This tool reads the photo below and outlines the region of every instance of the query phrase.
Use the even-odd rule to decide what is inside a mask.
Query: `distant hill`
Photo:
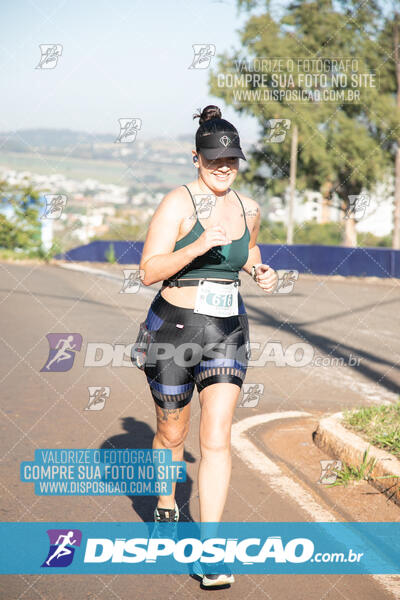
[[[187,158],[191,161],[190,152],[194,145],[194,133],[177,135],[175,139],[165,136],[144,139],[139,130],[136,141],[130,144],[115,144],[118,133],[118,127],[116,123],[115,134],[107,133],[94,135],[89,132],[77,131],[66,129],[39,128],[31,129],[22,129],[15,132],[0,132],[0,148],[4,151],[30,153],[34,150],[38,150],[44,153],[54,153],[61,154],[73,150],[74,156],[94,159],[115,158],[115,151],[123,146],[133,154],[142,157],[151,158],[151,154],[161,151],[168,156]],[[243,149],[247,147],[246,143],[242,145]]]
[[[168,189],[194,177],[194,173],[191,152],[194,147],[194,134],[177,135],[174,139],[166,136],[142,139],[140,130],[134,143],[115,143],[118,135],[118,123],[114,134],[95,134],[67,129],[52,129],[46,128],[22,129],[16,132],[0,132],[0,165],[15,170],[31,171],[38,174],[61,173],[68,178],[81,180],[90,177],[106,183],[113,183],[124,180],[130,184],[134,181],[142,181],[155,189],[160,187]]]
[[[0,142],[4,150],[19,151],[24,152],[30,151],[27,146],[43,148],[62,148],[74,146],[80,143],[86,144],[99,143],[112,143],[116,137],[109,134],[96,134],[96,136],[86,132],[75,131],[67,129],[23,129],[16,132],[5,132],[0,133]]]
[[[115,143],[119,132],[117,126],[114,134],[94,134],[66,129],[47,129],[43,128],[31,129],[23,129],[16,132],[0,132],[0,148],[3,153],[11,152],[26,154],[38,153],[44,156],[58,156],[80,158],[84,159],[120,161],[123,156],[127,156],[131,159],[157,163],[179,163],[183,164],[191,162],[190,153],[193,142],[188,136],[178,136],[174,141],[167,137],[143,139],[139,130],[136,140],[131,143]]]

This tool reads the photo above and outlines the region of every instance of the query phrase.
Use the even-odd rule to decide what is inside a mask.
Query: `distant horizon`
[[[0,131],[0,137],[8,137],[9,142],[13,135],[38,133],[41,132],[45,133],[50,132],[54,134],[59,132],[83,136],[87,136],[89,142],[92,135],[95,138],[103,138],[98,141],[106,142],[105,138],[110,138],[109,143],[115,142],[118,132],[103,132],[93,133],[89,131],[64,127],[29,127],[16,130]],[[181,133],[172,138],[164,133],[160,133],[156,135],[143,134],[142,131],[138,131],[136,141],[126,145],[134,147],[136,142],[151,142],[157,140],[162,140],[174,142],[174,140],[190,144],[195,148],[195,131],[191,133]],[[247,148],[256,142],[257,139],[249,140],[241,135],[241,146]],[[12,152],[12,150],[6,147],[0,147],[0,151]]]
[[[116,126],[114,131],[97,131],[95,132],[74,126],[51,126],[49,125],[25,126],[13,129],[0,130],[0,136],[8,135],[19,132],[48,131],[60,131],[83,134],[96,137],[107,136],[116,138],[118,134],[118,123],[116,120]],[[178,140],[185,137],[193,139],[193,143],[195,140],[195,135],[198,126],[191,132],[183,132],[178,133],[173,137],[164,132],[151,134],[140,131],[138,134],[138,140],[168,139],[176,139]],[[256,132],[252,132],[253,134],[250,141],[246,140],[246,135],[241,132],[240,124],[239,126],[236,122],[232,123],[237,127],[242,142],[247,144],[256,142],[258,138]],[[232,118],[230,122],[235,121]]]
[[[107,131],[93,133],[82,129],[77,129],[70,127],[53,127],[45,126],[37,127],[26,127],[14,130],[0,131],[0,135],[8,135],[13,133],[17,133],[23,131],[29,132],[38,131],[54,131],[52,132],[61,131],[75,133],[84,133],[88,135],[99,136],[107,136],[116,137],[116,132],[105,132]],[[167,139],[171,137],[168,135],[158,134],[145,139]],[[177,135],[176,138],[177,139],[184,137],[193,137],[194,141],[195,132],[193,133],[182,133]],[[140,137],[145,137],[140,132]]]

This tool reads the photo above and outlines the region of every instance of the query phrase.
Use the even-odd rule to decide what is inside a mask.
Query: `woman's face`
[[[193,152],[198,158],[198,162],[196,164],[199,169],[199,177],[203,180],[207,187],[215,193],[223,193],[231,186],[237,175],[239,167],[239,158],[235,157],[223,157],[213,160],[208,160],[200,153]]]

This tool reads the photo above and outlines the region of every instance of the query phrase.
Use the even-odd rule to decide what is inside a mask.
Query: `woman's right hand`
[[[196,250],[197,256],[201,255],[208,251],[211,247],[228,244],[232,242],[227,236],[224,228],[220,225],[214,225],[214,226],[207,228],[192,245]]]

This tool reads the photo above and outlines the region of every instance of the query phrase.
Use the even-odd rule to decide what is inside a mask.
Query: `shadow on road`
[[[361,359],[359,365],[357,365],[357,372],[391,392],[399,394],[399,382],[388,376],[388,372],[400,370],[400,366],[393,361],[387,360],[372,352],[363,350],[355,346],[347,344],[343,344],[340,340],[330,337],[310,332],[305,326],[308,323],[299,323],[288,318],[288,322],[284,322],[276,318],[269,313],[267,314],[254,304],[247,302],[249,320],[251,328],[251,319],[257,324],[274,328],[296,336],[302,341],[307,341],[315,348],[328,355],[337,358],[342,358],[347,364],[351,354],[355,355]],[[365,362],[386,365],[389,367],[384,374],[381,372]],[[365,307],[361,307],[350,312],[360,312],[372,305],[368,305]],[[335,320],[346,314],[346,310],[344,312],[335,314]],[[328,317],[315,320],[311,323],[314,324],[321,322]],[[387,305],[393,301],[388,301]],[[251,338],[251,329],[250,330],[250,340]]]
[[[154,435],[153,429],[146,423],[131,417],[126,417],[121,419],[124,432],[113,436],[104,441],[99,449],[151,449]],[[177,483],[176,488],[176,498],[180,511],[180,522],[193,521],[190,512],[190,505],[189,500],[191,496],[193,484],[192,478],[187,474],[186,481]],[[128,496],[132,503],[132,508],[144,522],[153,522],[153,513],[157,503],[157,496],[138,496]],[[186,462],[196,462],[195,457],[189,452],[185,450],[183,460]]]

